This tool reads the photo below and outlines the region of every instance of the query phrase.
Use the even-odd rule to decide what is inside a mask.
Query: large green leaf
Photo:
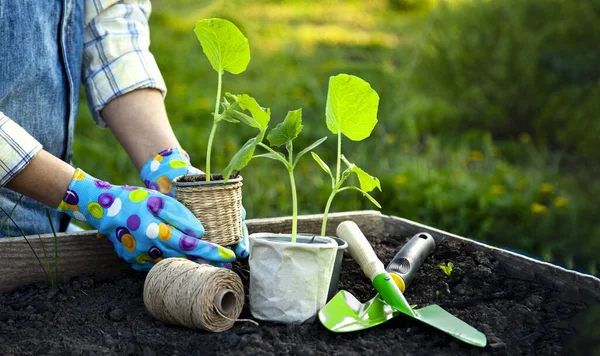
[[[242,147],[232,158],[230,162],[223,172],[223,176],[226,183],[228,181],[229,177],[234,170],[241,171],[249,163],[253,156],[256,146],[263,140],[264,136],[264,132],[262,130],[257,136],[250,139],[245,143]]]
[[[265,109],[260,106],[255,99],[246,94],[236,95],[237,104],[244,110],[248,110],[251,114],[254,120],[254,123],[250,125],[257,128],[261,131],[265,131],[267,127],[270,120],[270,109],[268,108]]]
[[[236,26],[229,21],[219,18],[203,19],[197,22],[194,31],[203,48],[203,51],[209,60],[214,70],[218,72],[225,70],[233,74],[238,74],[245,71],[250,60],[250,52],[248,40]]]
[[[370,135],[378,121],[377,116],[379,97],[375,90],[365,81],[358,77],[345,74],[338,74],[340,75],[330,77],[326,106],[326,123],[328,128],[332,133],[337,134],[340,132],[353,141],[360,141],[370,136]]]
[[[276,127],[271,130],[267,138],[271,145],[278,147],[286,143],[294,140],[298,136],[301,131],[303,127],[302,122],[302,109],[298,109],[293,111],[289,111],[285,118],[283,122],[279,123]]]

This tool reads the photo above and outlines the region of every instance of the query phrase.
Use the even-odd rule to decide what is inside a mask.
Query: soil
[[[538,284],[514,279],[501,274],[495,260],[481,253],[469,252],[458,242],[444,243],[424,263],[406,293],[407,300],[419,308],[431,304],[437,304],[486,334],[489,345],[483,349],[470,346],[432,328],[407,318],[398,317],[374,328],[354,333],[336,334],[328,331],[318,322],[299,325],[286,325],[264,322],[257,326],[242,322],[236,323],[232,329],[222,333],[207,333],[164,324],[152,318],[144,307],[142,295],[145,272],[132,272],[117,281],[106,283],[95,282],[91,276],[81,276],[56,288],[41,284],[28,286],[9,293],[0,294],[0,354],[30,354],[67,355],[71,354],[160,355],[256,354],[339,355],[555,355],[570,352],[574,355],[592,354],[593,347],[600,352],[599,341],[600,309],[574,302],[561,301],[559,292]],[[366,301],[376,294],[355,262],[345,253],[339,288],[352,292],[360,300]],[[393,239],[370,239],[382,262],[387,263],[410,237]],[[248,279],[246,260],[237,262],[233,269],[241,275],[247,288]],[[455,267],[449,277],[438,266],[452,261]],[[241,317],[252,318],[247,303]]]
[[[178,182],[202,182],[206,180],[206,174],[201,174],[197,175],[187,175],[182,177],[178,179]],[[210,180],[213,181],[223,181],[224,179],[223,174],[219,173],[214,173],[210,175]],[[240,175],[240,171],[236,171],[230,175],[229,179],[234,179],[239,177]]]

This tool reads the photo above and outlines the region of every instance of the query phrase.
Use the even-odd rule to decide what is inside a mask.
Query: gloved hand
[[[74,174],[64,198],[57,209],[78,220],[87,223],[96,228],[101,235],[105,235],[118,255],[131,265],[134,270],[148,270],[162,259],[172,257],[182,257],[202,263],[208,263],[222,267],[229,267],[235,258],[234,251],[200,239],[204,232],[204,227],[185,206],[173,198],[147,188],[114,185],[94,178],[78,168]]]
[[[164,194],[174,197],[175,188],[172,185],[172,180],[179,176],[187,174],[204,174],[201,170],[191,165],[189,155],[182,149],[176,147],[171,149],[163,150],[145,163],[140,172],[140,176],[146,186],[151,189],[159,191]],[[245,223],[246,211],[242,206],[242,224],[243,238],[238,244],[231,246],[238,258],[246,258],[249,254],[248,231]]]

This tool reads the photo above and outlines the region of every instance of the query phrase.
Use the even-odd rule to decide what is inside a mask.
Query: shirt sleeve
[[[119,96],[140,88],[154,88],[160,90],[165,98],[167,90],[165,83],[154,57],[149,50],[150,38],[148,22],[151,11],[151,0],[86,0],[84,9],[85,13],[83,68],[83,84],[85,88],[88,105],[94,120],[99,127],[108,127],[99,113],[107,103]]]
[[[20,173],[42,148],[40,143],[15,122],[0,112],[0,187],[4,187],[10,180]]]

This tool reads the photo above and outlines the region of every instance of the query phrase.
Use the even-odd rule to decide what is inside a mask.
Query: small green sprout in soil
[[[450,277],[454,266],[452,262],[448,262],[447,265],[442,265],[444,264],[439,265],[439,268],[442,269],[447,276]]]
[[[321,235],[325,236],[328,213],[334,198],[338,193],[347,190],[356,190],[360,192],[379,208],[381,208],[380,204],[368,193],[377,188],[381,191],[381,187],[379,179],[370,175],[349,161],[342,153],[342,134],[353,141],[362,141],[370,136],[377,122],[377,114],[379,99],[377,92],[365,81],[358,77],[345,74],[330,77],[326,106],[326,125],[331,132],[337,135],[337,161],[335,175],[323,160],[316,153],[312,153],[313,158],[319,165],[331,178],[331,193],[325,207]],[[358,176],[360,187],[343,185],[346,180],[353,172]],[[342,160],[347,168],[341,173],[341,164]]]
[[[279,147],[285,145],[287,153],[287,157],[282,153],[275,150],[261,142],[257,144],[269,152],[262,154],[253,157],[260,158],[269,158],[281,162],[286,168],[288,172],[291,186],[293,218],[292,221],[292,242],[296,242],[297,232],[297,214],[298,214],[296,186],[294,174],[294,170],[298,163],[301,157],[315,148],[325,141],[327,137],[321,138],[301,151],[294,157],[293,140],[298,137],[303,128],[302,121],[302,110],[298,109],[293,111],[289,111],[283,122],[279,124],[269,132],[267,139],[271,146]]]

